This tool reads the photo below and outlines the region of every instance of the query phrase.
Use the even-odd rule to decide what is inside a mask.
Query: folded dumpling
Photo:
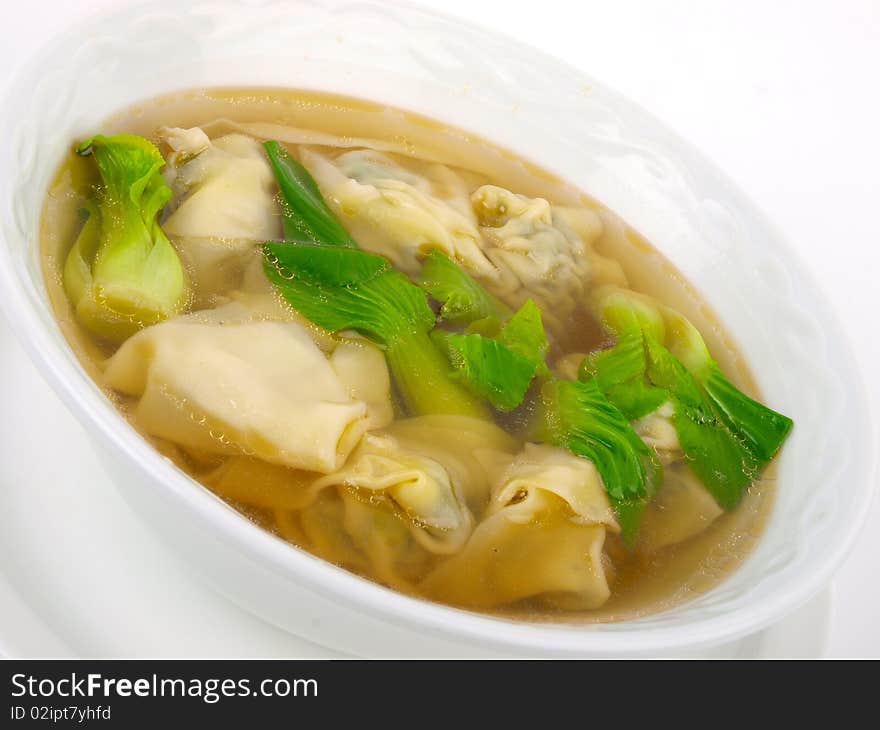
[[[646,510],[640,533],[638,547],[640,552],[651,553],[667,546],[683,542],[702,532],[723,514],[723,510],[684,462],[680,461],[665,468],[664,481],[659,491]]]
[[[419,543],[433,553],[452,553],[460,549],[469,536],[473,526],[473,517],[442,464],[435,460],[418,452],[402,447],[394,437],[386,434],[367,434],[341,471],[322,478],[315,485],[315,489],[339,485],[360,492],[365,500],[386,501],[398,511],[401,519]]]
[[[301,147],[300,156],[345,227],[364,248],[386,257],[398,268],[411,275],[419,273],[421,259],[432,250],[439,250],[476,275],[490,278],[495,276],[494,268],[482,251],[476,221],[468,203],[467,184],[459,174],[441,165],[430,165],[418,172],[408,167],[409,163],[387,154],[370,150],[356,150],[334,155]]]
[[[618,527],[614,513],[595,465],[589,460],[576,456],[565,449],[549,445],[527,443],[512,460],[502,454],[487,453],[482,457],[487,468],[495,475],[488,514],[494,514],[510,506],[526,503],[540,492],[552,493],[566,502],[571,512],[571,520],[580,524],[603,524],[617,532]]]
[[[378,429],[387,426],[394,418],[394,410],[390,396],[391,384],[385,356],[374,344],[364,339],[347,339],[337,343],[330,356],[330,363],[339,378],[348,387],[351,398],[365,403],[367,407],[368,429]]]
[[[480,227],[485,253],[499,272],[497,279],[484,282],[494,294],[513,307],[519,307],[530,297],[540,306],[546,323],[551,330],[558,331],[584,298],[584,288],[589,282],[590,267],[588,242],[601,234],[601,221],[596,214],[586,210],[582,211],[578,219],[580,234],[571,223],[571,217],[562,214],[544,198],[529,198],[494,185],[484,185],[472,193],[471,202]]]
[[[162,128],[159,136],[173,150],[169,157],[169,175],[174,196],[169,207],[171,211],[162,224],[164,230],[180,252],[195,284],[196,294],[221,291],[234,287],[241,279],[243,270],[256,254],[256,244],[281,237],[281,218],[275,197],[277,189],[272,171],[262,146],[253,138],[242,134],[229,134],[211,141],[201,129]]]
[[[463,415],[429,415],[397,420],[384,431],[394,438],[401,447],[423,454],[435,460],[443,466],[470,511],[477,517],[482,516],[488,504],[490,495],[490,484],[484,461],[486,453],[496,454],[500,458],[515,453],[518,447],[517,441],[493,422]]]
[[[399,507],[390,499],[377,498],[375,492],[338,485],[322,484],[313,472],[292,469],[251,457],[233,456],[203,476],[204,483],[223,498],[267,516],[271,528],[282,538],[316,552],[332,562],[353,571],[374,577],[387,585],[403,590],[413,590],[415,577],[424,574],[435,555],[418,540],[418,534],[407,518],[402,518]]]
[[[340,486],[320,491],[315,501],[299,513],[299,527],[312,549],[333,562],[352,571],[368,575],[391,587],[405,591],[414,591],[417,578],[425,573],[438,557],[426,548],[406,521],[400,519],[397,507],[389,500],[374,500],[360,491]]]
[[[138,399],[134,410],[138,423],[150,434],[202,452],[251,455],[287,467],[329,473],[341,467],[369,425],[368,404],[352,396],[353,388],[343,380],[303,326],[292,322],[253,319],[241,304],[232,303],[216,309],[184,316],[145,329],[125,342],[106,364],[104,379],[109,388]]]
[[[214,238],[237,241],[262,241],[281,237],[281,219],[275,198],[277,190],[273,174],[264,150],[258,141],[248,135],[230,134],[210,141],[198,128],[187,130],[164,128],[159,135],[172,146],[177,145],[178,161],[171,183],[174,194],[170,213],[163,223],[163,229],[168,235],[189,238]],[[183,148],[188,134],[196,139]]]
[[[516,446],[514,439],[493,423],[466,416],[424,416],[396,421],[382,431],[368,433],[340,471],[318,479],[306,488],[290,473],[284,503],[304,506],[299,517],[304,531],[322,555],[329,549],[334,561],[353,570],[378,576],[382,582],[402,589],[415,590],[415,579],[425,575],[429,567],[462,549],[473,529],[476,514],[483,512],[488,502],[488,480],[481,454],[489,448],[496,458],[510,458]],[[336,516],[337,524],[330,524],[330,515]]]
[[[592,463],[553,446],[528,444],[514,457],[488,453],[483,456],[492,477],[492,495],[486,517],[476,528],[465,546],[458,554],[441,564],[426,578],[421,587],[429,595],[464,605],[487,608],[529,599],[566,609],[592,609],[602,605],[610,595],[603,548],[607,529],[617,532],[618,526],[597,471]]]
[[[682,457],[683,453],[673,421],[674,409],[671,402],[667,401],[654,411],[637,420],[633,424],[633,428],[642,440],[649,446],[655,449],[663,463],[669,463]]]

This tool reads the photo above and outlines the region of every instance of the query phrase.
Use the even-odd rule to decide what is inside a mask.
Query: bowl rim
[[[95,391],[80,386],[84,374],[61,352],[67,345],[55,340],[29,301],[21,277],[25,276],[11,258],[9,244],[0,246],[0,283],[5,293],[0,302],[10,326],[45,379],[88,431],[96,430],[105,444],[121,455],[140,478],[166,490],[164,496],[191,519],[213,531],[253,559],[281,573],[287,579],[331,601],[342,601],[374,618],[453,640],[470,640],[494,649],[574,655],[600,653],[621,655],[691,649],[728,642],[761,629],[802,605],[822,588],[852,548],[864,522],[875,491],[876,459],[871,449],[875,428],[868,413],[865,384],[835,310],[794,248],[757,205],[715,164],[659,119],[578,68],[494,30],[448,14],[396,0],[391,4],[424,20],[451,22],[487,36],[515,52],[527,49],[529,54],[596,88],[630,113],[639,116],[674,142],[681,157],[693,161],[716,181],[736,206],[748,209],[807,288],[813,306],[836,331],[834,363],[838,376],[847,381],[851,402],[855,403],[854,436],[862,447],[855,521],[834,534],[838,539],[823,555],[823,559],[795,585],[741,611],[688,621],[686,626],[641,626],[628,620],[618,623],[614,632],[591,631],[592,625],[517,621],[461,609],[402,594],[347,571],[293,546],[250,522],[201,485],[169,463],[131,427],[118,428],[123,421],[116,411],[98,406]],[[3,99],[11,98],[25,88],[27,78],[49,52],[48,44],[20,68]],[[56,37],[65,36],[88,23],[85,17],[58,32]],[[93,11],[88,18],[109,16],[119,11]]]

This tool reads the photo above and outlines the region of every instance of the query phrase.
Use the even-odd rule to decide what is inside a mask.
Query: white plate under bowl
[[[872,433],[861,381],[839,324],[804,266],[756,207],[706,160],[653,117],[579,71],[497,34],[396,2],[325,0],[236,2],[225,0],[187,3],[161,0],[96,17],[53,41],[27,68],[0,108],[0,227],[0,302],[29,354],[92,438],[118,489],[155,530],[223,593],[268,621],[335,648],[373,655],[392,653],[460,654],[463,650],[514,655],[599,656],[688,651],[733,641],[782,619],[822,590],[852,544],[867,512],[873,470]],[[779,460],[778,493],[767,529],[745,564],[714,589],[684,605],[633,621],[585,627],[505,621],[431,604],[396,594],[294,549],[250,523],[156,454],[125,422],[76,362],[46,305],[36,246],[38,216],[46,183],[63,150],[121,106],[175,88],[238,84],[293,86],[360,96],[406,108],[469,130],[528,156],[606,203],[648,237],[693,282],[731,332],[775,407],[795,418],[796,427]],[[68,510],[84,509],[76,489],[64,493]],[[65,477],[65,462],[59,458],[52,467]],[[38,458],[55,461],[49,448]],[[52,557],[64,561],[73,550]]]
[[[0,401],[11,416],[0,420],[0,632],[0,657],[235,657],[332,658],[346,655],[279,629],[238,608],[211,589],[150,531],[121,497],[96,458],[86,434],[45,383],[0,316],[0,356],[4,377],[0,379]],[[760,632],[703,653],[715,657],[819,657],[826,651],[832,594],[828,588],[794,614]]]

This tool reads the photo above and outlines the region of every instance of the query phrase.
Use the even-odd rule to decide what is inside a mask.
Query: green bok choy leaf
[[[291,306],[317,325],[333,332],[355,330],[383,347],[386,360],[408,411],[417,414],[443,413],[488,416],[487,411],[477,398],[452,379],[446,358],[429,336],[436,320],[423,291],[390,265],[387,259],[361,250],[326,203],[315,181],[304,167],[290,156],[278,142],[268,141],[264,145],[281,193],[285,242],[266,242],[263,247],[265,272]]]
[[[277,141],[266,141],[264,147],[278,185],[281,198],[282,224],[285,239],[358,248],[357,244],[327,205],[315,181],[303,165],[289,155],[283,146]]]
[[[545,361],[548,345],[540,310],[530,299],[516,313],[494,297],[460,267],[436,249],[426,257],[420,279],[421,286],[440,303],[440,316],[444,320],[467,328],[462,332],[452,332],[437,328],[432,337],[446,353],[454,372],[454,376],[472,392],[500,411],[510,411],[522,403],[533,379],[547,372]]]
[[[729,381],[709,352],[701,335],[685,317],[648,297],[623,289],[609,287],[598,290],[594,297],[596,309],[605,327],[618,337],[615,347],[590,355],[582,365],[581,380],[595,380],[610,400],[631,418],[639,418],[669,399],[673,406],[673,424],[692,469],[722,508],[730,510],[737,505],[745,491],[781,447],[792,427],[791,419],[774,411],[744,394]]]
[[[139,329],[179,313],[185,305],[188,295],[186,276],[179,257],[158,223],[159,214],[172,192],[159,171],[165,163],[158,149],[147,139],[135,135],[122,134],[113,136],[98,135],[83,142],[76,150],[80,155],[93,155],[103,184],[85,205],[88,217],[65,262],[63,273],[63,285],[81,324],[98,337],[114,342],[121,342]]]
[[[385,258],[355,248],[309,243],[267,242],[264,246],[264,268],[268,277],[292,306],[315,324],[331,331],[355,330],[383,347],[392,374],[409,411],[419,414],[445,413],[484,416],[486,412],[480,401],[451,379],[447,360],[428,336],[436,320],[423,292],[403,274],[393,269]]]

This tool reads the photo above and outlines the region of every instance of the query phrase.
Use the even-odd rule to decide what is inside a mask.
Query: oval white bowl
[[[93,17],[62,34],[26,67],[0,109],[0,195],[3,241],[0,251],[0,303],[35,363],[93,438],[125,498],[219,591],[249,610],[289,630],[343,651],[370,656],[405,651],[417,657],[470,654],[592,656],[684,653],[735,639],[786,615],[823,587],[856,538],[873,487],[873,439],[859,374],[833,314],[795,254],[756,208],[711,164],[645,112],[577,70],[495,33],[403,4],[328,0],[181,3],[165,0],[120,9]],[[123,106],[172,90],[222,85],[285,86],[334,92],[391,104],[458,126],[521,153],[601,200],[641,231],[693,282],[734,336],[774,406],[793,417],[797,425],[780,458],[778,494],[766,532],[744,564],[716,588],[675,609],[633,621],[593,626],[531,624],[497,619],[406,597],[350,574],[291,546],[256,527],[160,456],[129,427],[79,365],[56,324],[47,303],[37,252],[40,207],[51,175],[65,149]]]

